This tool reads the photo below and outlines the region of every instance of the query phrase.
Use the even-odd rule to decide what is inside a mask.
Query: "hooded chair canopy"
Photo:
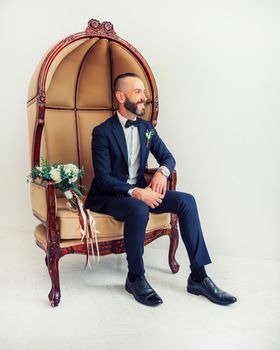
[[[147,103],[146,114],[142,117],[156,125],[158,112],[158,97],[156,84],[152,73],[146,61],[135,48],[116,34],[110,22],[101,22],[92,19],[88,23],[86,30],[68,37],[56,44],[45,54],[34,73],[29,87],[27,108],[28,114],[30,153],[30,168],[39,165],[41,156],[51,163],[72,163],[85,170],[85,175],[79,183],[89,189],[94,176],[92,160],[91,141],[93,128],[111,116],[118,108],[113,92],[114,79],[120,74],[127,72],[135,73],[143,80],[147,93]],[[97,242],[89,252],[86,244],[82,243],[79,217],[77,213],[69,210],[64,194],[55,189],[53,182],[40,180],[31,181],[30,192],[33,213],[41,222],[34,230],[35,240],[38,246],[46,252],[45,260],[50,274],[52,285],[49,297],[52,306],[57,306],[60,300],[60,292],[58,262],[61,257],[68,253],[96,254]],[[150,213],[145,240],[145,245],[163,235],[170,235],[169,264],[173,273],[177,272],[179,268],[175,255],[178,243],[177,216],[171,213],[157,214]],[[124,252],[123,223],[106,214],[94,213],[98,238],[100,255]],[[176,189],[176,174],[174,170],[169,183],[169,189]],[[146,179],[150,178],[156,169],[146,169]],[[83,194],[87,196],[87,189]]]
[[[49,50],[43,58],[35,72],[30,83],[28,95],[29,136],[32,167],[39,164],[40,157],[44,157],[51,163],[72,163],[85,168],[85,175],[80,183],[89,189],[94,176],[93,171],[91,153],[91,133],[93,128],[113,114],[117,108],[117,104],[113,92],[114,79],[120,74],[127,72],[134,72],[143,80],[147,93],[147,104],[146,113],[142,118],[152,121],[155,126],[158,112],[158,99],[156,83],[148,64],[135,48],[117,36],[111,23],[107,22],[100,23],[96,20],[90,20],[85,32],[75,34],[61,41]]]

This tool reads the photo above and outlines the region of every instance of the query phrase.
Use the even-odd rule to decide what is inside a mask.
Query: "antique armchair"
[[[101,22],[92,19],[88,23],[86,30],[69,36],[56,44],[45,54],[34,73],[29,87],[27,108],[28,114],[30,153],[30,168],[40,164],[40,156],[52,163],[73,163],[85,169],[85,174],[80,183],[89,188],[94,175],[91,151],[91,132],[94,127],[112,115],[117,107],[112,92],[112,84],[116,76],[127,71],[134,72],[139,75],[146,85],[148,100],[145,118],[156,125],[158,113],[158,96],[156,84],[150,68],[145,60],[135,48],[116,34],[110,22]],[[78,215],[66,207],[66,200],[62,192],[55,189],[53,181],[45,181],[41,179],[30,182],[30,194],[33,214],[40,220],[34,231],[36,244],[46,252],[45,261],[50,275],[52,287],[48,296],[52,306],[58,306],[61,297],[58,264],[60,257],[70,253],[86,254],[86,246],[81,240]],[[170,235],[169,264],[173,274],[178,271],[179,265],[175,259],[175,254],[178,244],[177,215],[170,213],[164,214],[150,214],[145,241],[145,245],[163,235]],[[124,253],[123,223],[108,215],[93,212],[96,222],[100,255]],[[173,171],[168,182],[169,189],[175,190],[177,172]],[[148,181],[156,169],[147,169],[145,176]],[[96,254],[96,245],[94,244],[90,254]]]

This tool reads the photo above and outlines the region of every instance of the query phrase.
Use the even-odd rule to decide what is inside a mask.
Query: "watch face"
[[[160,171],[163,175],[168,176],[167,171],[164,169],[160,169]]]

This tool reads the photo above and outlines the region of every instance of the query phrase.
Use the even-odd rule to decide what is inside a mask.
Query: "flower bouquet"
[[[54,181],[55,188],[61,190],[68,200],[68,208],[77,212],[80,221],[81,241],[84,241],[87,249],[87,258],[85,268],[88,264],[91,267],[89,259],[90,246],[91,248],[93,261],[95,260],[94,256],[93,241],[95,241],[98,260],[96,261],[99,262],[99,251],[97,237],[97,233],[100,233],[96,230],[95,221],[89,209],[85,209],[79,197],[84,197],[78,188],[86,188],[85,186],[79,185],[76,182],[79,178],[84,176],[84,171],[83,166],[80,170],[75,164],[60,164],[54,163],[52,166],[48,161],[41,158],[41,165],[33,168],[30,175],[26,178],[28,182],[33,181],[38,178],[49,181]]]
[[[28,181],[33,180],[40,178],[44,180],[50,180],[55,182],[55,188],[61,190],[64,194],[68,200],[70,204],[72,209],[77,210],[78,208],[77,197],[73,195],[73,192],[77,194],[78,196],[83,197],[82,193],[80,192],[79,188],[86,188],[85,186],[79,185],[76,183],[79,178],[84,176],[84,168],[79,169],[76,165],[72,164],[60,164],[54,163],[52,166],[48,161],[41,158],[41,165],[33,168],[31,173],[28,177]]]

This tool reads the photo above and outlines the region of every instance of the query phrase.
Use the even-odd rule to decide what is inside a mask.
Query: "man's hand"
[[[153,191],[149,186],[144,189],[140,188],[135,189],[132,193],[132,196],[146,203],[149,207],[154,208],[162,203],[162,198],[165,197],[161,194],[154,191]]]
[[[156,171],[154,174],[150,183],[148,186],[149,187],[154,191],[160,194],[163,194],[163,198],[165,196],[167,185],[167,177],[160,172],[161,171]]]

